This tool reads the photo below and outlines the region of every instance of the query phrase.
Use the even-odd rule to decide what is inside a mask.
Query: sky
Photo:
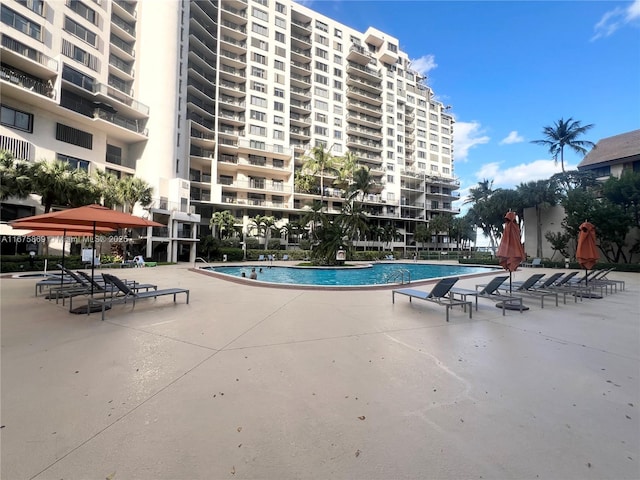
[[[640,128],[640,1],[412,1],[306,0],[299,3],[364,33],[370,25],[397,38],[401,49],[409,55],[413,68],[427,74],[428,82],[438,100],[450,106],[454,119],[454,172],[461,182],[461,208],[469,189],[485,179],[493,180],[493,188],[512,188],[524,182],[547,178],[560,171],[545,147],[530,143],[543,138],[542,129],[562,119],[572,118],[592,127],[581,139],[596,142],[601,139]],[[583,157],[565,148],[565,169],[574,169]]]

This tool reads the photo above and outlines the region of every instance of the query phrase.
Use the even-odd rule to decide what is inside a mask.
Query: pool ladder
[[[407,269],[398,269],[390,273],[386,279],[386,283],[397,283],[398,281],[402,284],[411,283],[411,272]]]
[[[194,262],[194,268],[197,268],[195,264],[199,262],[198,261],[204,262],[203,263],[208,267],[212,266],[202,257],[196,257],[195,261]]]

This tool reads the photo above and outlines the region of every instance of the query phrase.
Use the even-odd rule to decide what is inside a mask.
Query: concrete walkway
[[[524,300],[530,311],[501,313],[492,303],[482,300],[471,321],[460,309],[452,310],[450,323],[445,323],[443,307],[399,297],[392,306],[390,290],[336,292],[263,288],[224,281],[187,270],[191,265],[112,271],[122,277],[192,290],[190,304],[167,297],[114,307],[102,322],[99,315],[71,315],[66,308],[33,295],[35,279],[1,279],[1,479],[205,479],[246,478],[283,479],[468,479],[640,479],[640,275],[616,273],[612,277],[626,280],[626,290],[597,300],[555,305],[550,301]],[[524,269],[513,274],[516,281],[548,269]],[[457,286],[472,288],[488,278],[462,279]]]

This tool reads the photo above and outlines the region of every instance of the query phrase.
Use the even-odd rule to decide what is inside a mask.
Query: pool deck
[[[487,479],[640,479],[640,274],[614,273],[610,277],[626,281],[626,290],[602,298],[561,304],[525,299],[528,312],[502,311],[483,299],[471,319],[460,309],[453,309],[446,324],[444,307],[401,297],[392,305],[390,290],[329,291],[263,288],[249,282],[232,282],[190,271],[190,263],[173,266],[123,270],[118,276],[147,283],[191,289],[190,303],[166,297],[113,307],[102,322],[99,315],[72,315],[67,308],[33,295],[36,279],[1,278],[1,478],[6,479],[298,479],[482,478]],[[461,279],[456,286],[472,289],[492,276]],[[539,268],[516,271],[514,281],[553,270]]]

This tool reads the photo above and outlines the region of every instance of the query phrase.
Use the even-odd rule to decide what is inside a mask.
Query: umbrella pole
[[[512,293],[512,273],[510,270],[509,274],[510,286],[510,296]]]
[[[63,236],[62,255],[61,264],[63,268],[64,268],[65,250],[66,230],[64,227],[63,232]],[[64,269],[63,269],[61,273],[60,280],[60,286],[63,286],[64,276]]]
[[[94,280],[95,261],[96,245],[96,222],[94,222],[93,225],[93,237],[92,250],[91,269],[91,277],[92,281],[91,286],[91,298],[93,298],[94,290],[93,280]]]

